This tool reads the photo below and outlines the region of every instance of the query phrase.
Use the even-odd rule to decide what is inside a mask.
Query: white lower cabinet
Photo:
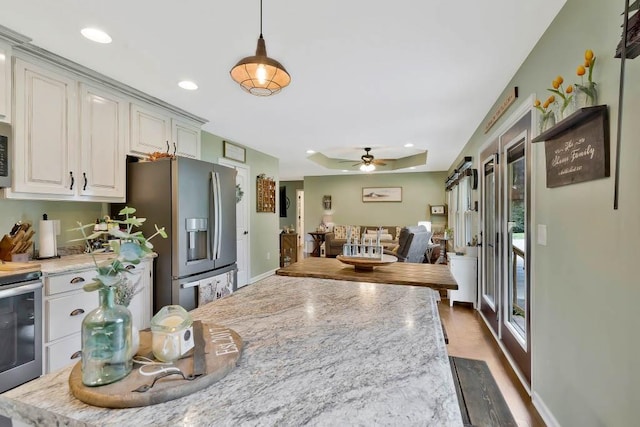
[[[45,363],[45,374],[67,366],[68,365],[80,361],[81,357],[81,335],[78,332],[62,339],[56,341],[56,342],[45,347],[45,355],[44,359]]]
[[[464,256],[452,254],[447,254],[450,270],[458,285],[458,290],[448,290],[448,296],[451,307],[454,301],[473,303],[475,309],[477,302],[477,257],[469,256]]]
[[[98,307],[98,292],[85,292],[82,288],[84,284],[89,283],[96,274],[94,269],[85,269],[67,272],[59,275],[45,276],[44,281],[45,302],[44,329],[44,348],[43,367],[45,374],[79,361],[81,348],[81,327],[82,321],[87,314]],[[129,266],[131,274],[127,276],[133,283],[137,283],[140,289],[139,293],[135,295],[129,306],[132,316],[132,322],[139,330],[149,328],[152,315],[152,288],[153,278],[152,259],[146,259],[139,264]]]

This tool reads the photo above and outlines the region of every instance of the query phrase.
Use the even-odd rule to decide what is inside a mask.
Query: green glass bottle
[[[100,386],[115,382],[127,376],[132,370],[131,348],[132,342],[132,320],[130,311],[126,307],[114,304],[114,289],[108,286],[99,289],[99,307],[85,316],[82,323],[82,383],[87,386]]]

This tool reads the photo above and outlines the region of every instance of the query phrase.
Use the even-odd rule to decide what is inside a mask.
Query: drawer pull
[[[75,277],[69,282],[72,284],[80,283],[85,281],[86,280],[82,277]]]
[[[135,265],[131,264],[128,265],[124,268],[127,270],[132,270],[136,268]]]
[[[84,313],[86,312],[82,309],[74,309],[70,314],[70,316],[76,316]]]
[[[77,351],[71,355],[70,359],[76,359],[80,357],[81,357],[81,351]]]

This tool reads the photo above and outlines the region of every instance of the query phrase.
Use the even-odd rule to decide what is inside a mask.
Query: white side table
[[[448,296],[451,307],[454,301],[473,303],[474,308],[476,308],[477,300],[477,257],[465,255],[456,255],[448,252],[447,256],[449,263],[450,270],[458,284],[458,290],[448,290]]]

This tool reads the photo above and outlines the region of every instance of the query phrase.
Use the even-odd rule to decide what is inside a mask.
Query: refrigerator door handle
[[[221,222],[222,218],[221,211],[221,196],[220,177],[217,172],[212,172],[212,191],[213,213],[213,248],[212,259],[219,259],[221,248],[221,234],[222,226]]]

